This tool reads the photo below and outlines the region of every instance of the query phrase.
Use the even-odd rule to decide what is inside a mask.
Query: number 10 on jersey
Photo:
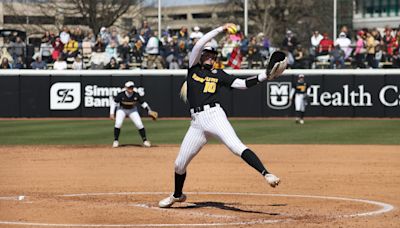
[[[205,82],[205,87],[204,85],[203,93],[215,93],[216,89],[216,83],[214,82]]]

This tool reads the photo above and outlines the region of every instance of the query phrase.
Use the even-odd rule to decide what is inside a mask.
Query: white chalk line
[[[292,219],[261,219],[257,220],[236,222],[214,223],[183,224],[62,224],[40,223],[25,222],[5,221],[0,221],[0,224],[13,225],[38,226],[69,227],[195,227],[218,226],[236,226],[243,225],[266,224],[294,221]],[[210,192],[187,192],[188,195],[229,195],[252,196],[260,196],[283,197],[306,198],[347,201],[369,204],[375,205],[380,207],[380,209],[373,211],[345,215],[333,216],[335,218],[347,218],[356,217],[373,216],[389,212],[394,209],[394,206],[383,202],[361,199],[350,198],[330,196],[301,195],[281,194],[248,193]],[[121,195],[154,195],[171,194],[167,192],[120,192],[118,193],[86,193],[72,194],[56,195],[59,197],[71,197],[94,196]],[[0,197],[0,199],[5,198],[11,198],[9,197]],[[13,198],[19,197],[17,196]]]
[[[168,210],[157,207],[151,206],[147,204],[128,204],[131,206],[143,208],[160,211],[166,212],[170,212],[176,214],[182,214],[186,216],[208,217],[213,218],[234,219],[238,218],[235,216],[224,215],[214,214],[199,212],[184,212],[179,210],[173,209],[168,209]],[[196,204],[191,204],[185,203],[184,204],[190,205],[194,205]]]

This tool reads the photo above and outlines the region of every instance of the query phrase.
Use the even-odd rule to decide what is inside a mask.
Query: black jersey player
[[[130,81],[125,83],[125,87],[124,91],[120,92],[112,101],[110,107],[110,118],[115,119],[114,134],[114,139],[113,146],[114,148],[119,146],[119,137],[122,125],[125,118],[127,116],[131,119],[139,131],[139,133],[143,141],[143,145],[146,147],[150,147],[151,145],[150,141],[147,140],[145,129],[140,116],[138,112],[137,105],[141,104],[142,108],[145,108],[149,112],[153,112],[147,102],[145,102],[143,98],[144,94],[144,88],[134,88],[134,82]]]
[[[293,100],[293,95],[294,97],[295,104],[296,118],[296,123],[303,124],[304,124],[304,118],[305,110],[307,103],[307,94],[308,86],[304,79],[304,75],[300,74],[299,76],[298,74],[298,79],[291,92],[290,99]]]
[[[213,30],[202,37],[193,48],[189,58],[189,68],[186,81],[181,91],[181,96],[189,102],[192,120],[191,124],[184,138],[177,158],[175,162],[175,190],[173,194],[159,202],[159,207],[164,208],[170,207],[176,202],[182,202],[186,200],[186,196],[182,192],[183,187],[186,176],[186,169],[189,163],[206,143],[209,136],[213,136],[217,138],[227,146],[234,154],[239,156],[246,162],[260,173],[273,188],[281,182],[278,177],[268,172],[255,153],[241,142],[228,120],[226,115],[219,102],[221,94],[220,87],[225,87],[239,89],[246,89],[268,79],[273,79],[279,76],[283,72],[286,67],[286,58],[282,59],[276,63],[273,69],[267,73],[263,73],[246,79],[240,79],[228,74],[222,70],[217,70],[213,68],[213,64],[217,56],[218,52],[209,46],[205,47],[206,43],[221,32],[232,29],[233,24],[225,24],[225,25]]]

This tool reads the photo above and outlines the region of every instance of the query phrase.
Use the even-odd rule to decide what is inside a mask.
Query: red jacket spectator
[[[391,31],[390,29],[386,29],[385,32],[385,34],[382,41],[383,43],[383,48],[385,53],[386,51],[386,54],[390,59],[393,54],[394,49],[396,45],[396,38],[391,35]]]
[[[326,33],[323,34],[323,38],[320,42],[318,51],[319,55],[328,55],[331,51],[334,45],[334,44],[333,40],[329,39],[328,34]]]
[[[62,52],[64,48],[64,44],[61,41],[59,37],[57,37],[52,45],[54,49],[52,54],[52,58],[53,60],[57,60],[60,55]]]

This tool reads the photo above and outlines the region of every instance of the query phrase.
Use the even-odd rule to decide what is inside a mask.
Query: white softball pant
[[[129,117],[133,122],[138,129],[140,129],[144,128],[141,118],[138,112],[137,107],[135,107],[131,109],[119,109],[116,111],[115,122],[115,128],[121,128],[124,120],[126,116],[130,116]]]
[[[218,105],[215,107],[210,108],[198,113],[192,113],[191,125],[185,136],[181,145],[180,150],[175,162],[175,172],[181,175],[185,173],[187,167],[190,162],[207,142],[209,137],[213,136],[217,138],[229,148],[235,155],[241,156],[242,152],[247,148],[237,136],[234,130],[229,122],[223,109]]]
[[[305,112],[305,105],[306,107],[305,102],[305,94],[301,94],[297,93],[295,95],[295,109],[296,111]]]

